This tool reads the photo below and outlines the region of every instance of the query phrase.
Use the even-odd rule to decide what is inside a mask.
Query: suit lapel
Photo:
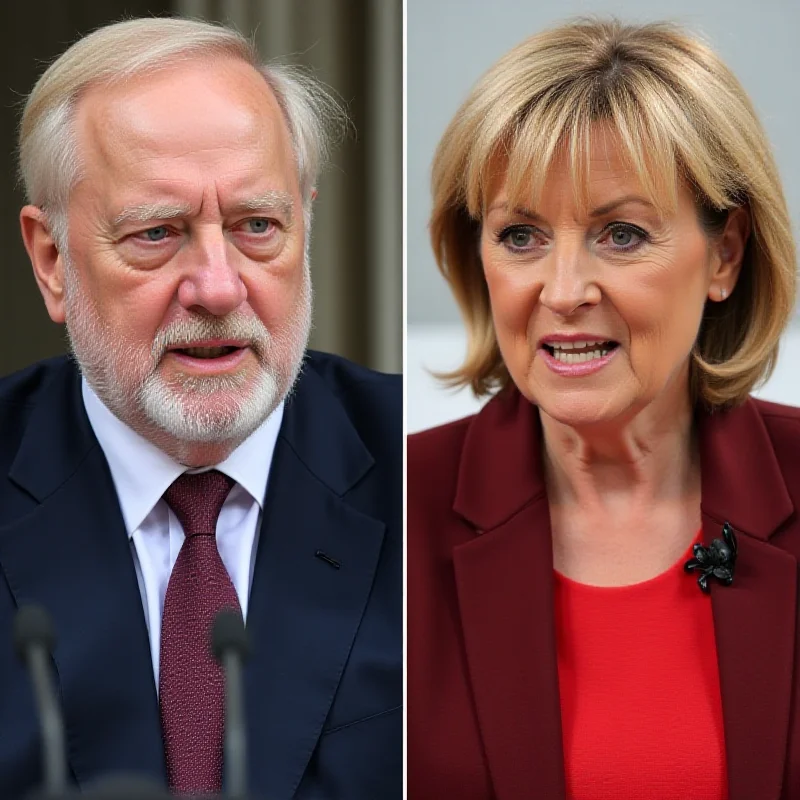
[[[455,549],[454,556],[459,606],[463,625],[466,653],[482,739],[497,800],[513,800],[533,794],[555,800],[565,797],[560,707],[553,610],[552,553],[549,534],[549,514],[546,498],[540,498],[499,528]]]
[[[706,544],[721,536],[721,525],[728,520],[738,533],[738,556],[734,584],[728,588],[712,582],[711,592],[720,676],[729,784],[729,800],[748,800],[754,796],[768,800],[780,797],[785,765],[794,666],[797,602],[797,559],[769,543],[768,538],[793,514],[793,507],[764,424],[752,400],[729,414],[702,418],[700,429],[703,484],[703,529]]]
[[[564,770],[553,601],[552,549],[549,512],[541,466],[538,412],[516,393],[506,393],[484,409],[470,428],[464,448],[454,509],[481,533],[476,538],[455,548],[454,559],[459,608],[464,634],[466,654],[481,735],[497,800],[512,800],[532,794],[554,800],[565,796]]]
[[[797,563],[793,556],[754,538],[739,535],[739,554],[734,584],[730,587],[715,585],[711,589],[720,676],[729,784],[729,800],[747,800],[754,797],[775,800],[780,797],[785,765],[794,665]],[[704,516],[705,537],[720,537],[720,524]]]
[[[59,367],[46,398],[33,414],[10,472],[11,479],[40,503],[32,513],[0,528],[0,564],[18,605],[35,602],[44,606],[53,617],[57,638],[55,665],[64,710],[69,766],[81,786],[110,771],[140,772],[163,782],[164,771],[158,708],[144,616],[130,549],[107,464],[93,434],[83,408],[78,377],[71,364]]]
[[[384,524],[356,510],[346,499],[347,492],[371,470],[372,459],[341,406],[318,375],[309,368],[287,406],[271,470],[250,599],[247,626],[253,648],[246,675],[251,778],[255,792],[275,800],[288,800],[294,793],[306,769],[331,706],[368,599],[379,558],[384,531]],[[316,554],[320,553],[339,564],[338,568]]]

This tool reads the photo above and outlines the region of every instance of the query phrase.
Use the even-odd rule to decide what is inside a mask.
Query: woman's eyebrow
[[[587,213],[591,217],[597,217],[605,215],[621,206],[629,204],[636,204],[644,206],[651,210],[657,210],[655,206],[645,198],[637,195],[625,195],[625,196],[615,199],[592,209]],[[513,215],[525,217],[534,220],[539,220],[543,219],[538,213],[524,206],[519,206],[512,209]],[[493,211],[508,211],[508,205],[504,200],[491,205],[486,212],[487,215]]]
[[[521,206],[513,208],[511,213],[517,216],[523,216],[535,220],[542,219],[541,216],[532,210]],[[504,201],[500,201],[490,206],[486,212],[487,215],[493,211],[498,210],[508,212],[508,204]]]
[[[623,205],[630,204],[637,204],[645,206],[649,209],[655,210],[655,206],[645,198],[637,195],[626,195],[590,210],[588,215],[592,217],[602,216],[610,212]]]

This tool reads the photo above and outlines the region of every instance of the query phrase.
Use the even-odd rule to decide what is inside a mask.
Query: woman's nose
[[[569,242],[560,244],[556,243],[550,253],[545,257],[543,266],[543,283],[539,299],[541,303],[555,314],[562,316],[569,316],[582,306],[588,304],[593,305],[600,301],[600,293],[590,261],[590,256],[585,250],[582,243]]]

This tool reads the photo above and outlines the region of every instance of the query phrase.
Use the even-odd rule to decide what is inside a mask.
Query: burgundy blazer
[[[514,389],[502,392],[473,417],[409,437],[408,447],[407,667],[408,800],[483,800],[564,799],[565,788],[553,603],[552,549],[549,512],[542,466],[538,411]],[[737,410],[698,417],[702,478],[702,516],[705,544],[721,536],[722,523],[729,521],[737,533],[739,550],[734,583],[728,588],[711,581],[711,595],[720,675],[730,800],[800,800],[800,664],[797,632],[800,537],[800,410],[751,399]],[[692,686],[686,686],[686,714],[691,714]]]

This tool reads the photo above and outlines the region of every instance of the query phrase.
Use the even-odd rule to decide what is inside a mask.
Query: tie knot
[[[200,473],[184,473],[175,480],[164,494],[164,498],[182,525],[186,537],[203,534],[216,534],[216,523],[225,500],[235,481],[217,470],[211,470]]]

